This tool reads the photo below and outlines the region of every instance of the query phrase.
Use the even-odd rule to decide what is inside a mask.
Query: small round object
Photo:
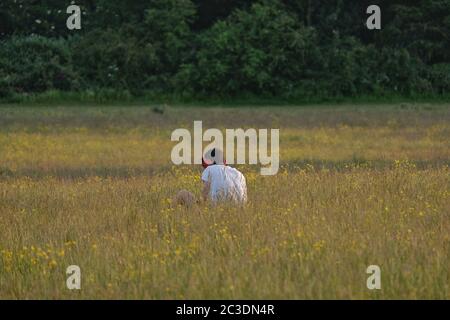
[[[174,204],[176,205],[180,205],[189,207],[196,203],[196,198],[194,194],[188,191],[183,189],[184,190],[180,190],[176,195],[174,199]]]

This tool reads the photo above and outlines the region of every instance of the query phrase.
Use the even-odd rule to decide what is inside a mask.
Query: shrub
[[[12,93],[33,92],[40,92],[53,89],[68,90],[77,88],[78,80],[77,76],[72,67],[71,55],[66,41],[59,39],[51,39],[39,36],[31,36],[27,37],[14,37],[8,40],[5,40],[0,43],[0,88],[0,95],[4,96]]]
[[[435,92],[439,94],[448,94],[450,91],[450,63],[439,63],[441,64],[436,64],[430,67],[428,71],[428,76]]]
[[[212,27],[199,35],[196,40],[198,48],[194,61],[183,65],[176,78],[181,82],[180,87],[205,94],[232,95],[239,93],[270,94],[288,94],[293,91],[295,82],[304,77],[308,77],[308,69],[317,64],[320,53],[316,46],[316,36],[314,29],[305,27],[298,23],[295,17],[283,9],[285,8],[273,1],[253,4],[249,11],[236,11],[224,21],[218,21]]]
[[[73,38],[71,42],[71,46],[76,66],[83,80],[83,87],[96,89],[101,88],[124,89],[129,89],[138,90],[156,83],[157,81],[155,74],[160,67],[158,58],[152,45],[148,44],[141,45],[138,38],[135,34],[135,30],[125,26],[117,30],[95,30],[82,37]]]
[[[144,90],[166,90],[170,87],[171,77],[175,74],[188,51],[190,32],[189,25],[194,17],[195,11],[192,3],[188,0],[177,1],[173,0],[153,0],[151,9],[146,11],[145,20],[142,24],[126,24],[114,29],[100,29],[94,30],[81,37],[74,38],[72,42],[73,53],[86,87],[126,89],[135,93]]]

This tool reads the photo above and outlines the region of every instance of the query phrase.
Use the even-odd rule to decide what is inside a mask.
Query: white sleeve
[[[210,174],[209,170],[210,172],[209,168],[206,168],[203,172],[201,178],[202,181],[207,182],[209,181],[209,174]]]

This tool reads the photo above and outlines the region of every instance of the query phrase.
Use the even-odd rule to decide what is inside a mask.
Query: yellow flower
[[[52,259],[49,263],[49,266],[53,268],[57,266],[57,264],[56,260]]]
[[[320,251],[325,245],[325,241],[323,240],[321,240],[313,244],[313,248],[318,251]]]

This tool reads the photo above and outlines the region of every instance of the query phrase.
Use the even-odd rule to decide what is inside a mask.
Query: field
[[[0,106],[0,299],[118,299],[418,299],[450,299],[450,104],[401,104],[396,105],[365,105],[235,108],[167,107],[162,114],[143,106]],[[199,205],[189,209],[174,206],[170,199],[180,189],[185,188],[199,195],[201,166],[172,166],[170,133],[177,128],[192,129],[194,120],[203,120],[203,128],[280,128],[280,172],[274,176],[260,176],[258,166],[238,165],[247,178],[249,202],[245,208]],[[66,267],[77,264],[81,269],[81,290],[68,290],[66,286]],[[381,269],[382,290],[369,290],[366,285],[368,265],[378,265]]]

